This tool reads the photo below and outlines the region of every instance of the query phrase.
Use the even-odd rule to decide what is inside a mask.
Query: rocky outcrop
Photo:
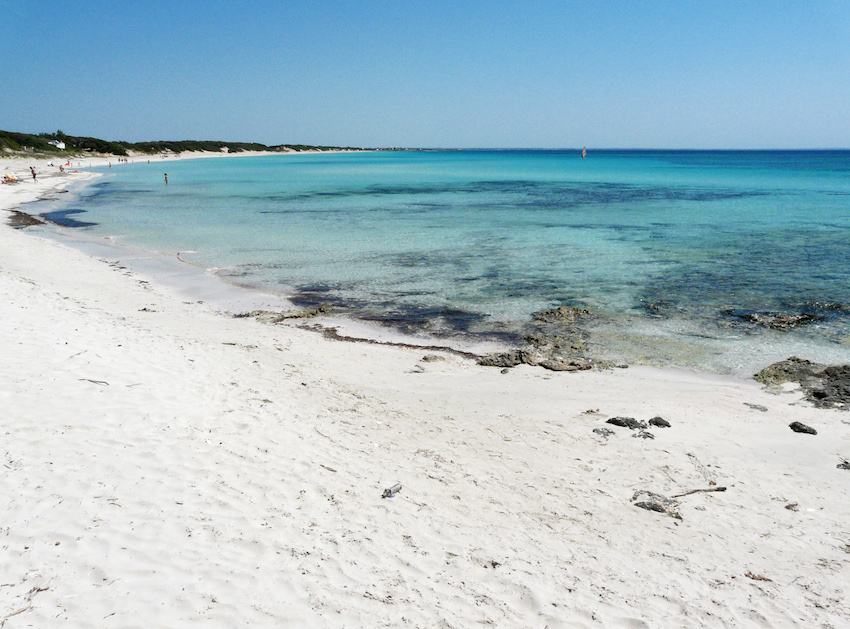
[[[810,386],[819,382],[818,374],[827,366],[793,356],[783,361],[780,361],[769,366],[754,375],[755,380],[765,385],[774,386],[789,382],[796,382],[804,386]]]
[[[511,368],[523,364],[542,367],[554,371],[579,371],[591,369],[593,365],[589,360],[559,356],[547,357],[533,350],[525,349],[516,349],[501,353],[490,354],[478,360],[478,365],[506,368]]]
[[[850,410],[850,365],[829,366],[821,372],[822,378],[822,386],[818,389],[812,389],[811,396],[816,405],[824,407],[838,407],[846,410]]]
[[[509,368],[522,364],[537,366],[553,371],[582,371],[607,366],[592,360],[586,356],[588,332],[578,327],[578,323],[591,317],[591,313],[587,309],[570,306],[560,306],[533,314],[532,323],[533,329],[524,337],[527,345],[523,348],[486,356],[478,361],[479,365]]]
[[[542,367],[552,371],[580,371],[592,369],[592,363],[588,360],[576,358],[570,358],[557,357],[557,358],[547,359],[537,363]]]
[[[279,312],[264,310],[257,310],[250,312],[237,314],[233,316],[236,318],[245,318],[252,317],[261,322],[268,323],[277,323],[289,319],[303,319],[312,318],[321,315],[330,314],[333,309],[329,306],[323,305],[313,309],[283,311]]]
[[[507,352],[490,354],[478,360],[478,365],[495,367],[510,368],[523,364],[536,365],[537,363],[532,354],[528,351],[516,349]]]
[[[775,363],[758,372],[754,377],[757,381],[769,386],[776,386],[788,382],[794,382],[799,383],[806,394],[806,398],[819,408],[837,408],[850,411],[850,365],[828,366],[791,356],[789,359]]]

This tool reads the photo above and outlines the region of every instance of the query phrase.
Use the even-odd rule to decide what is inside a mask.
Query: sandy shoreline
[[[0,541],[0,623],[9,628],[32,626],[177,627],[194,622],[202,626],[463,627],[841,627],[850,623],[847,586],[850,581],[850,471],[835,467],[850,454],[850,412],[814,409],[791,387],[773,394],[751,381],[648,368],[558,374],[522,365],[504,374],[449,353],[330,341],[313,332],[231,317],[127,270],[6,226],[6,211],[0,213],[0,271],[2,444]],[[57,176],[0,188],[0,210],[30,202],[77,176]],[[725,492],[698,492],[679,498],[679,519],[633,506],[638,490],[669,496],[722,486]],[[653,440],[604,422],[615,415],[647,420],[660,415],[673,426],[651,429]],[[793,420],[817,428],[815,437],[790,431]],[[380,495],[395,482],[403,487],[392,499]]]

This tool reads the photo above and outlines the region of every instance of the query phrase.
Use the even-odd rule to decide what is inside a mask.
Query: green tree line
[[[0,130],[0,149],[14,152],[29,151],[47,154],[72,154],[84,152],[92,152],[125,156],[130,152],[146,154],[173,153],[204,151],[220,152],[224,149],[231,153],[246,151],[261,151],[280,152],[286,150],[357,150],[350,147],[313,146],[298,144],[269,146],[259,143],[183,140],[185,141],[153,141],[133,143],[121,141],[110,141],[89,137],[70,136],[60,130],[54,133],[28,134]],[[65,150],[60,150],[49,141],[65,142]]]

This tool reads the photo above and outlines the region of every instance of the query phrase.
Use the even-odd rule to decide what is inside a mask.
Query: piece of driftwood
[[[93,384],[104,385],[108,386],[109,384],[108,382],[104,381],[95,380],[86,378],[81,378],[78,380],[83,381],[87,381],[93,383]]]
[[[2,623],[5,624],[5,621],[12,617],[22,613],[32,608],[32,604],[31,603],[25,607],[19,609],[9,614],[2,619]]]
[[[673,496],[673,498],[681,497],[700,492],[722,492],[728,489],[725,487],[712,487],[708,488],[697,489],[691,490],[684,493]]]

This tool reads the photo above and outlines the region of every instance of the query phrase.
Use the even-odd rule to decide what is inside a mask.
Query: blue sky
[[[850,1],[592,1],[327,1],[227,2],[215,1],[0,1],[0,57],[5,69],[0,82],[0,129],[30,132],[56,131],[132,141],[163,139],[207,139],[356,146],[466,147],[779,148],[850,148]]]

